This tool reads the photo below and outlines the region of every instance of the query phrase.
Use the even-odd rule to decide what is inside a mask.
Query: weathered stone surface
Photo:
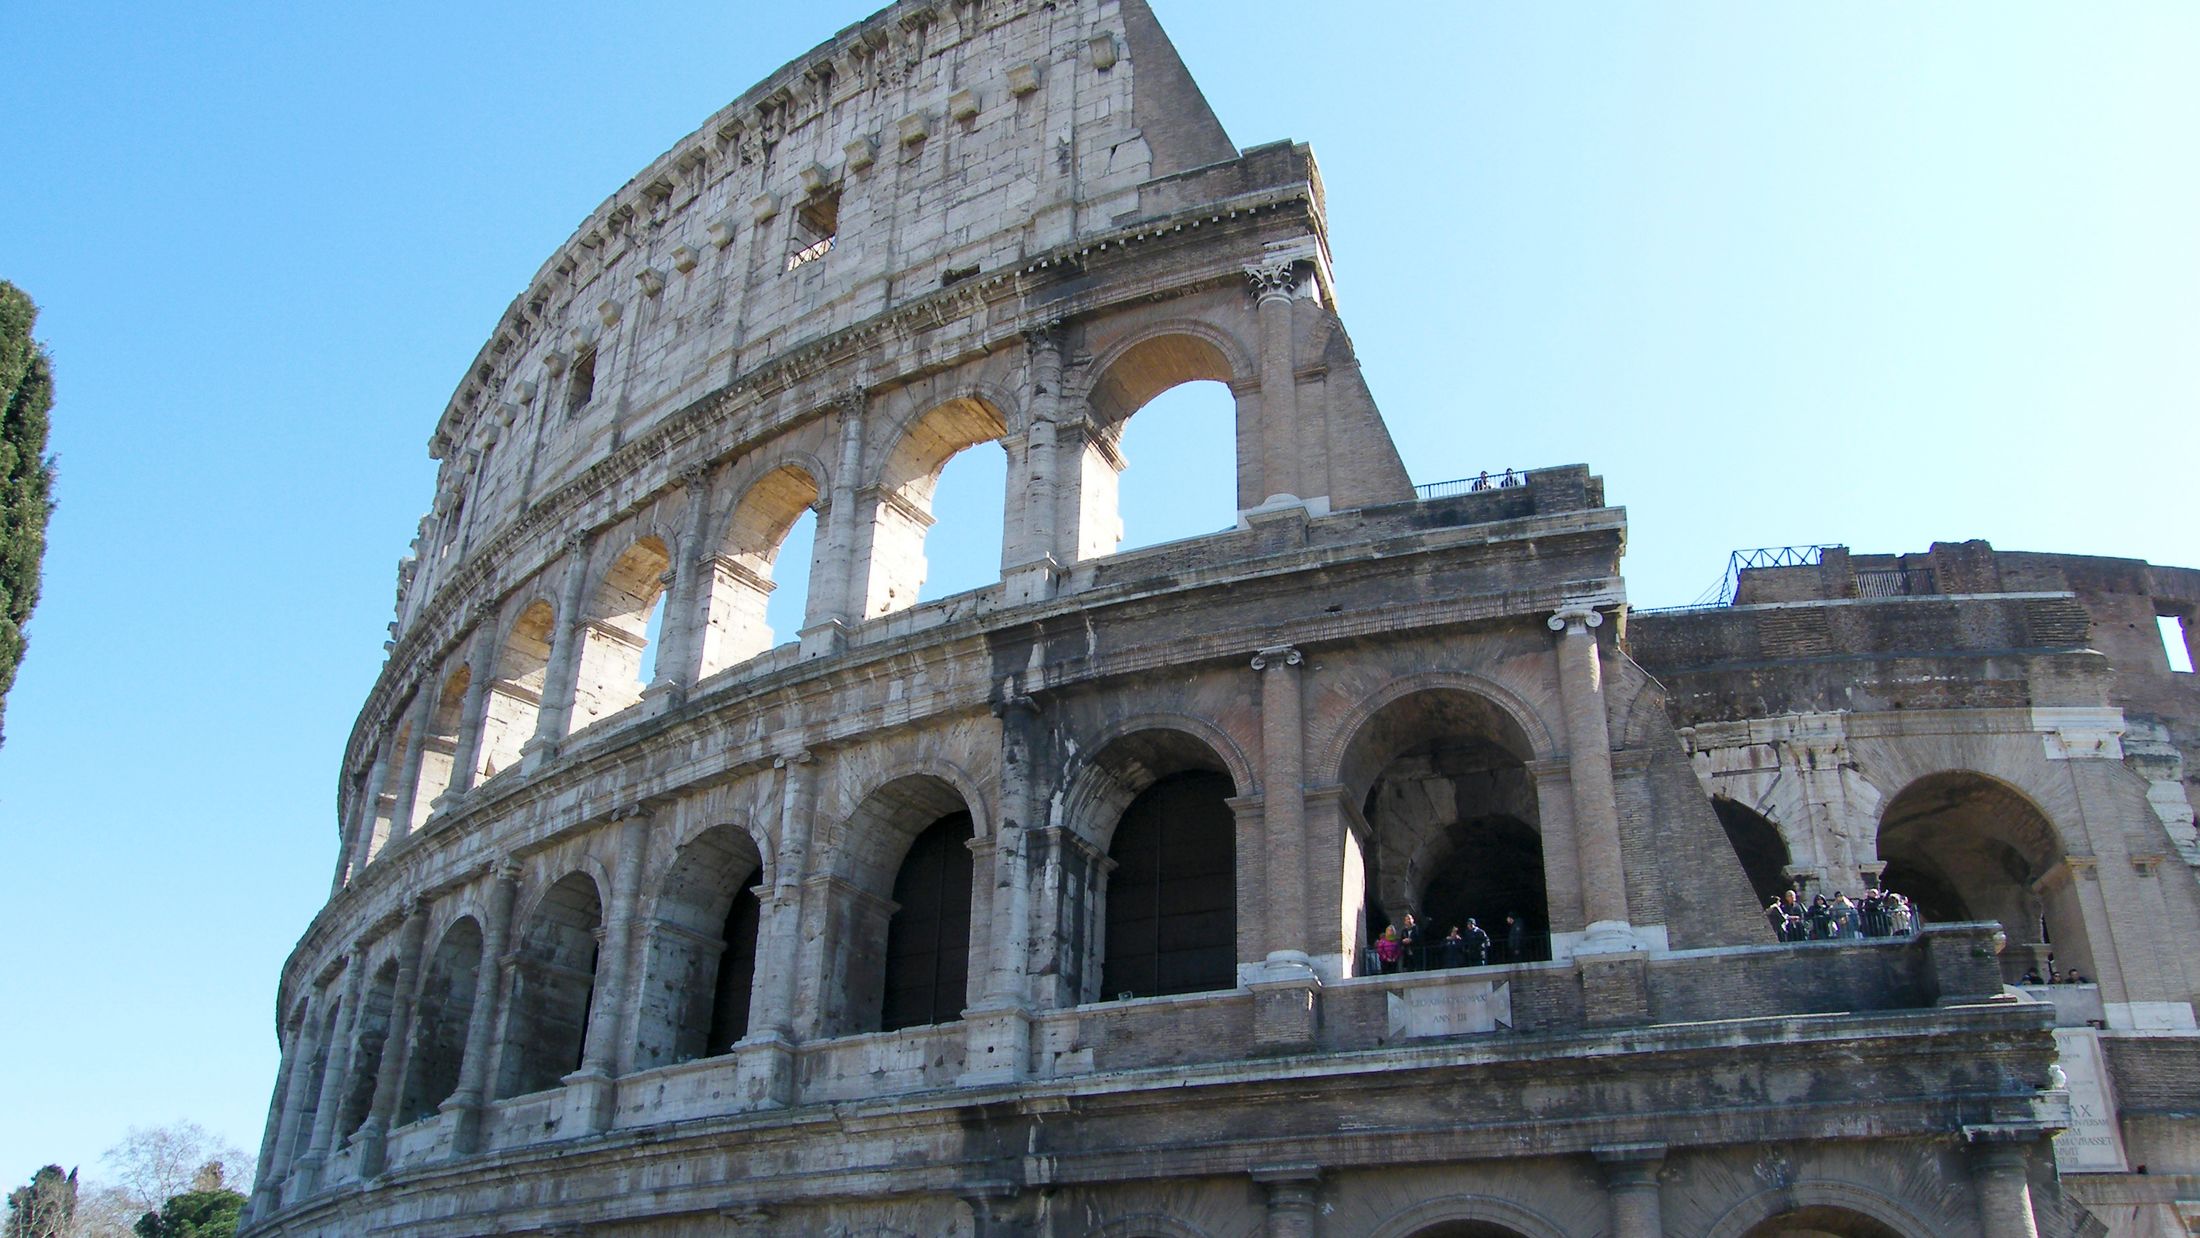
[[[247,1228],[254,1233],[1326,1234],[2080,1234],[2167,1217],[2135,1171],[2059,1179],[2045,1141],[2071,1119],[2053,1029],[2096,1022],[2128,1157],[2192,1176],[2199,857],[2187,788],[2200,709],[2133,631],[2200,602],[2192,572],[1956,546],[1890,562],[1842,553],[1743,579],[1737,605],[1688,616],[1630,616],[1619,568],[1626,522],[1587,467],[1560,466],[1440,498],[1410,486],[1336,315],[1318,171],[1304,146],[1233,147],[1142,0],[903,0],[752,88],[599,208],[510,308],[433,433],[443,472],[401,582],[391,652],[344,756],[336,889],[286,965],[276,1010],[284,1055]],[[1237,529],[1116,554],[1120,427],[1160,391],[1196,378],[1227,382],[1237,402]],[[955,452],[992,441],[1010,460],[999,584],[919,606],[933,481]],[[1774,944],[1753,883],[1854,890],[1882,877],[1943,915],[1905,936]],[[1374,938],[1410,911],[1427,925],[1407,971],[1382,971]],[[793,572],[809,580],[801,630],[771,632],[764,598]],[[2006,988],[2052,949],[2089,984]],[[1470,914],[1491,930],[1489,963],[1435,944]],[[810,563],[777,554],[804,511],[819,519]]]

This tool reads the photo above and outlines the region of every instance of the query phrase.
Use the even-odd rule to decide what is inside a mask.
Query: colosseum
[[[1738,558],[1720,605],[1631,613],[1621,573],[1626,517],[1583,465],[1416,488],[1371,399],[1335,305],[1320,173],[1304,145],[1233,146],[1143,0],[900,0],[752,87],[603,202],[510,304],[431,434],[439,481],[401,576],[388,656],[342,757],[335,888],[284,967],[275,1015],[282,1054],[246,1228],[251,1235],[865,1235],[1849,1238],[2200,1234],[2200,852],[2192,806],[2200,695],[2159,634],[2200,635],[2200,571],[1946,543],[1899,556],[1820,546]],[[1158,394],[1194,379],[1225,383],[1235,402],[1236,527],[1119,554],[1122,427]],[[957,452],[996,442],[1009,460],[997,580],[920,604],[935,483]],[[807,584],[799,631],[772,630],[766,599],[798,574]],[[1790,891],[1830,909],[1776,932],[1766,906]],[[807,562],[778,552],[805,515],[817,530]]]

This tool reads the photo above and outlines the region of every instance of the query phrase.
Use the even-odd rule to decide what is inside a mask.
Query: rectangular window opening
[[[795,213],[793,244],[794,248],[787,258],[786,270],[790,272],[829,253],[836,242],[840,201],[839,191],[816,194],[803,203]]]
[[[566,407],[568,413],[574,413],[586,407],[593,398],[597,354],[595,348],[591,347],[582,350],[572,363]]]
[[[2179,673],[2194,673],[2191,648],[2187,640],[2186,618],[2174,614],[2158,616],[2157,622],[2171,671]]]

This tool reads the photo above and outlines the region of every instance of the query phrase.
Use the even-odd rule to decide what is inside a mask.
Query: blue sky
[[[45,586],[0,758],[0,1184],[18,1184],[46,1160],[89,1165],[130,1126],[190,1117],[255,1150],[274,1068],[273,991],[280,962],[328,891],[338,756],[381,658],[397,560],[431,494],[430,428],[502,308],[590,209],[719,106],[873,6],[457,4],[166,6],[88,2],[0,7],[0,44],[15,49],[0,90],[0,273],[37,297],[58,373],[60,481]],[[1154,0],[1234,141],[1310,140],[1325,171],[1342,308],[1372,387],[1417,481],[1510,466],[1589,462],[1632,517],[1629,584],[1640,605],[1685,603],[1716,581],[1731,548],[1813,542],[1901,552],[1945,538],[2200,565],[2190,486],[2200,368],[2199,6],[1982,3],[1339,6],[1277,0]],[[1225,415],[1189,391],[1132,421],[1124,504],[1134,543],[1197,532],[1228,521]],[[943,529],[974,528],[999,501],[975,456],[942,485]],[[936,536],[934,589],[983,579],[993,546]]]

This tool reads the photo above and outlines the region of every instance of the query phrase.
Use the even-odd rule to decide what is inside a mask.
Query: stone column
[[[386,1141],[409,1051],[419,969],[428,918],[428,904],[425,899],[415,901],[400,931],[397,970],[392,1013],[367,1117],[357,1138],[360,1146],[358,1173],[363,1181],[380,1176],[386,1165]]]
[[[486,704],[495,676],[499,634],[493,619],[477,636],[467,660],[469,669],[468,687],[464,694],[451,774],[442,801],[455,800],[473,787],[477,772],[481,740],[486,721]]]
[[[321,1051],[321,1029],[324,1019],[325,990],[317,989],[308,999],[293,1058],[287,1064],[289,1079],[285,1089],[284,1110],[279,1128],[268,1187],[277,1192],[289,1173],[298,1142],[298,1129],[304,1122],[314,1065]]]
[[[683,699],[700,677],[710,612],[709,584],[715,577],[710,537],[709,475],[705,468],[695,468],[680,478],[686,494],[686,525],[676,553],[672,597],[668,602],[652,689],[662,682],[676,699]]]
[[[1971,1151],[1971,1176],[1977,1201],[1980,1227],[1984,1238],[2039,1238],[2027,1178],[2028,1148],[2037,1138],[2037,1131],[1994,1128],[1969,1128],[1964,1132]]]
[[[1614,1238],[1663,1238],[1665,1231],[1663,1226],[1659,1182],[1665,1150],[1663,1145],[1630,1145],[1595,1150],[1594,1155],[1603,1178],[1611,1211],[1611,1232]]]
[[[408,835],[416,823],[417,802],[424,748],[440,689],[440,683],[425,680],[417,689],[411,710],[407,742],[401,759],[396,798],[392,813],[389,842],[394,844]]]
[[[288,1105],[305,1031],[303,1025],[291,1031],[283,1044],[275,1083],[272,1088],[267,1122],[264,1128],[263,1141],[256,1164],[255,1183],[247,1213],[250,1218],[262,1217],[274,1206],[278,1181],[276,1174],[276,1160],[283,1120],[289,1109]]]
[[[863,604],[859,571],[863,536],[857,494],[861,486],[866,397],[858,387],[845,394],[839,409],[839,450],[823,527],[816,532],[811,583],[806,602],[806,621],[801,633],[802,656],[808,658],[837,652],[845,646],[847,630],[862,619]]]
[[[439,1106],[440,1113],[451,1115],[453,1155],[466,1155],[478,1149],[481,1111],[487,1095],[493,1033],[498,1021],[501,994],[509,990],[507,975],[513,965],[505,959],[520,872],[518,864],[507,861],[498,869],[496,882],[491,894],[457,1087]]]
[[[1557,656],[1562,708],[1568,736],[1570,785],[1580,878],[1582,914],[1587,923],[1585,937],[1574,952],[1584,954],[1638,949],[1629,918],[1613,781],[1609,736],[1598,649],[1593,629],[1602,624],[1603,616],[1588,605],[1564,607],[1547,621],[1551,630],[1560,633]]]
[[[629,981],[634,922],[639,900],[640,875],[649,837],[648,812],[636,805],[619,816],[616,863],[587,1030],[582,1064],[577,1071],[561,1080],[568,1088],[568,1107],[585,1133],[607,1130],[614,1115],[615,1075],[619,1065],[621,1034],[630,1000]]]
[[[349,868],[350,877],[355,880],[373,858],[376,826],[380,815],[381,801],[386,792],[389,770],[388,754],[382,751],[372,762],[363,785],[359,805],[359,821],[351,845],[352,857]]]
[[[1056,433],[1061,419],[1062,334],[1060,321],[1049,321],[1024,331],[1028,359],[1027,420],[1019,461],[1012,456],[1008,501],[1010,518],[1009,539],[1002,561],[1009,599],[1020,602],[1052,598],[1062,565],[1068,561],[1058,543],[1061,524],[1060,452]]]
[[[1253,1168],[1251,1177],[1264,1188],[1267,1196],[1263,1238],[1314,1238],[1317,1232],[1316,1222],[1317,1210],[1316,1190],[1320,1172],[1316,1165],[1286,1165]]]
[[[1298,430],[1292,310],[1298,279],[1295,261],[1286,260],[1247,267],[1245,271],[1257,300],[1256,313],[1260,336],[1260,378],[1263,431],[1261,436],[1263,504],[1298,499]]]
[[[1044,812],[1044,794],[1038,783],[1038,705],[1029,696],[1017,694],[995,706],[1001,721],[1001,817],[989,850],[993,873],[987,975],[978,1007],[966,1013],[966,1070],[961,1079],[966,1084],[1011,1082],[1028,1074],[1031,1029],[1029,979],[1032,892],[1029,848],[1037,815]]]
[[[586,629],[582,619],[592,536],[574,536],[564,544],[566,562],[538,714],[536,734],[522,746],[522,769],[532,771],[556,754],[558,744],[568,732],[576,689],[581,649]]]
[[[1300,668],[1304,660],[1299,650],[1288,645],[1261,649],[1250,664],[1259,675],[1263,749],[1265,897],[1267,901],[1265,955],[1269,961],[1308,965],[1309,919],[1317,902],[1309,880],[1309,841],[1306,837],[1303,780],[1303,737]]]
[[[737,1045],[739,1086],[744,1103],[759,1107],[782,1106],[793,1102],[793,1052],[801,972],[798,962],[809,844],[814,813],[814,765],[810,752],[798,751],[774,760],[780,775],[777,833],[778,855],[768,888],[759,887],[760,915],[758,973],[754,984],[749,1033]]]
[[[345,986],[336,1011],[336,1023],[330,1034],[307,1151],[296,1163],[294,1177],[300,1182],[300,1194],[312,1193],[318,1187],[320,1171],[332,1141],[350,1066],[353,1031],[363,988],[364,950],[355,946],[345,962]]]

